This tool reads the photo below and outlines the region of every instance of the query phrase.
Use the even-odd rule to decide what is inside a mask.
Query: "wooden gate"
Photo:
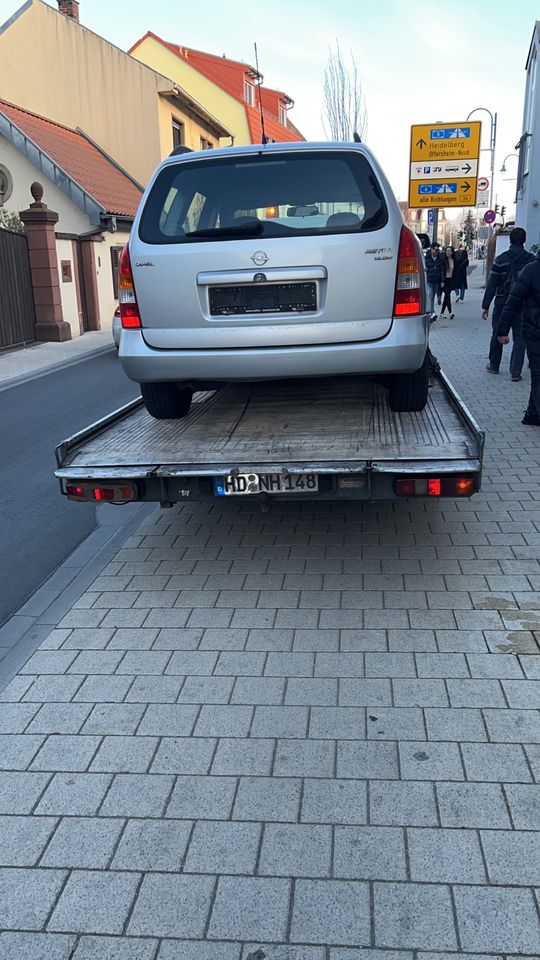
[[[26,236],[0,228],[0,350],[12,346],[20,346],[36,340],[34,303],[27,241]]]

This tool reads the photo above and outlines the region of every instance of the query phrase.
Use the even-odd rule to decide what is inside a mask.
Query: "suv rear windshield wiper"
[[[186,232],[185,236],[189,238],[219,237],[236,236],[256,236],[262,233],[263,224],[260,220],[255,222],[222,227],[210,228]]]

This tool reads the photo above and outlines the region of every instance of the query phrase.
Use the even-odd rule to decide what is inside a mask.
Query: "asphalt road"
[[[61,496],[53,472],[55,467],[54,448],[58,442],[138,395],[138,386],[126,378],[114,350],[55,371],[0,392],[0,626],[19,608],[96,526],[96,507],[90,504],[74,504]]]

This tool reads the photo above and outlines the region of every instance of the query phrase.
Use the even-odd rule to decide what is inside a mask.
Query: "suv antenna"
[[[258,58],[257,43],[254,41],[254,45],[256,68],[259,80],[258,86],[259,90],[259,106],[261,123],[262,135],[262,143],[267,145],[268,141],[266,136],[264,122],[264,117],[260,87],[261,82],[259,68]]]
[[[363,142],[361,140],[360,134],[356,131],[354,131],[353,136],[354,143],[355,142],[359,143]]]

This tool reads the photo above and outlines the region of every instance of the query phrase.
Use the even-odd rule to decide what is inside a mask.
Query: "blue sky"
[[[338,39],[344,51],[353,50],[362,77],[368,110],[368,143],[378,156],[399,198],[406,198],[410,124],[462,120],[478,105],[498,113],[497,153],[495,188],[499,202],[511,204],[516,183],[502,178],[515,175],[515,159],[508,160],[508,174],[498,173],[503,157],[512,151],[521,134],[526,59],[537,10],[532,0],[497,0],[477,4],[456,0],[448,6],[438,3],[406,4],[397,0],[380,0],[376,3],[348,0],[274,0],[267,4],[248,0],[200,0],[196,5],[166,0],[154,5],[140,0],[80,0],[80,22],[125,50],[149,29],[171,41],[253,63],[253,42],[257,40],[260,66],[265,84],[285,90],[296,102],[291,118],[309,140],[322,137],[321,114],[323,79],[329,44]],[[9,17],[20,4],[15,0],[0,0],[0,23]],[[484,122],[482,145],[487,145],[489,118],[484,112],[473,117]],[[489,174],[489,153],[482,153],[480,173]]]

